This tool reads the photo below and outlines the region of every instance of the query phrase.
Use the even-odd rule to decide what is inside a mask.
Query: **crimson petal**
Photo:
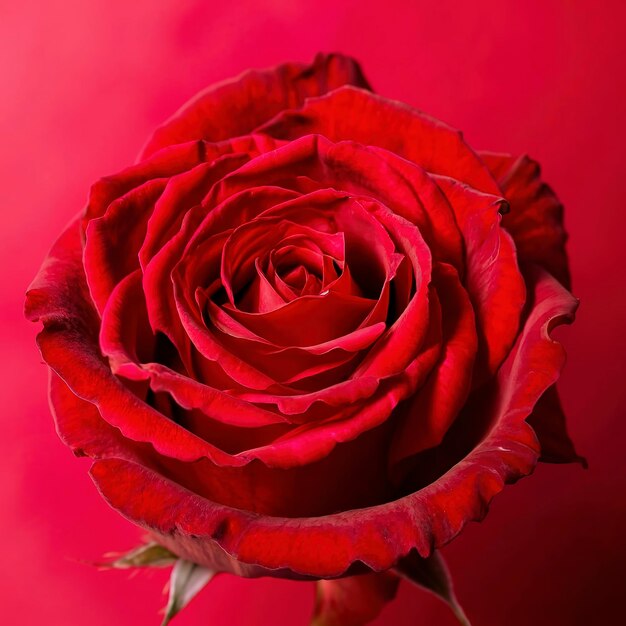
[[[467,289],[474,305],[481,349],[477,366],[478,373],[476,383],[483,382],[482,371],[486,366],[488,374],[495,372],[513,344],[519,329],[518,322],[525,302],[526,290],[523,278],[518,268],[515,246],[509,234],[500,227],[501,213],[506,210],[506,203],[502,198],[479,192],[453,179],[436,176],[438,184],[454,209],[466,242]]]
[[[205,139],[213,142],[250,133],[255,128],[286,108],[300,105],[308,97],[320,95],[345,84],[352,84],[367,88],[368,84],[357,62],[351,58],[338,54],[318,54],[312,64],[289,63],[262,70],[249,70],[236,79],[226,81],[210,87],[185,104],[179,111],[156,131],[143,150],[142,159],[166,146],[182,143],[194,139]]]
[[[510,155],[482,152],[481,156],[496,178],[504,194],[511,206],[511,210],[503,219],[502,224],[512,235],[515,241],[520,259],[536,263],[542,266],[550,272],[565,286],[569,288],[570,280],[567,257],[565,246],[567,235],[563,226],[563,207],[549,186],[542,181],[540,168],[538,163],[526,156],[516,157]]]
[[[115,457],[128,460],[149,466],[153,450],[149,444],[134,442],[125,438],[118,429],[105,422],[94,405],[78,397],[53,370],[49,370],[49,384],[50,402],[57,432],[62,441],[78,456],[89,456],[94,459]]]
[[[443,332],[443,352],[427,382],[403,408],[401,420],[394,436],[390,453],[390,461],[392,465],[421,451],[438,445],[465,402],[470,389],[477,342],[474,315],[469,299],[459,280],[457,272],[450,266],[442,264],[436,266],[435,281],[442,308]]]
[[[166,187],[168,180],[163,178],[148,181],[115,201],[108,207],[103,216],[89,221],[86,230],[86,238],[84,250],[84,267],[91,295],[98,311],[102,313],[108,299],[116,284],[126,276],[139,267],[137,255],[145,236],[148,220],[156,202]]]
[[[25,310],[27,318],[33,321],[42,320],[44,328],[36,338],[44,360],[77,396],[94,404],[107,423],[120,429],[124,436],[135,441],[151,443],[158,452],[176,459],[191,461],[206,457],[228,465],[244,465],[247,459],[233,457],[214,447],[181,427],[173,421],[148,405],[114,376],[100,351],[98,340],[98,317],[89,297],[82,264],[81,232],[78,221],[74,221],[62,234],[52,248],[40,271],[28,291]]]
[[[310,134],[321,134],[333,141],[351,140],[369,146],[378,146],[399,155],[433,173],[452,177],[485,192],[498,194],[498,188],[488,169],[463,139],[460,132],[410,106],[350,85],[346,85],[320,97],[307,99],[301,108],[283,111],[258,130],[277,138],[291,140]]]
[[[219,560],[220,569],[251,575],[306,576],[329,578],[343,575],[357,560],[377,572],[389,569],[413,548],[424,558],[456,536],[469,520],[482,519],[492,498],[508,483],[532,472],[539,455],[539,444],[526,419],[543,392],[555,382],[564,360],[564,352],[560,344],[550,338],[550,331],[555,325],[572,320],[577,302],[548,274],[532,269],[528,275],[532,307],[517,342],[497,375],[497,391],[489,414],[490,430],[476,448],[444,475],[423,489],[387,504],[313,518],[287,518],[259,516],[216,504],[194,495],[148,470],[123,460],[108,459],[95,462],[91,474],[108,502],[129,519],[152,532],[162,544],[187,559],[212,567]],[[142,498],[128,498],[129,490],[142,492]]]

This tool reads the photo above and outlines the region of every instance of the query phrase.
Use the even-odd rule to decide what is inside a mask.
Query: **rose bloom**
[[[473,151],[457,131],[409,106],[373,94],[356,62],[340,55],[319,55],[311,66],[294,63],[245,74],[201,92],[154,133],[136,164],[93,185],[86,208],[58,238],[27,294],[27,317],[44,322],[37,342],[50,371],[50,397],[59,435],[76,455],[92,457],[91,477],[108,503],[178,557],[218,572],[327,580],[319,584],[316,624],[361,624],[374,617],[395,591],[399,573],[420,582],[420,567],[470,521],[482,519],[492,498],[506,485],[532,472],[538,460],[565,462],[579,460],[569,439],[555,387],[564,359],[563,347],[549,336],[555,325],[572,321],[577,302],[570,293],[561,205],[530,158]]]

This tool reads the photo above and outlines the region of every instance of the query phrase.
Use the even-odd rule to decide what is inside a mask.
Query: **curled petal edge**
[[[471,452],[441,477],[423,489],[387,504],[320,517],[290,518],[263,516],[213,503],[190,492],[146,468],[121,459],[112,458],[97,460],[91,468],[92,478],[108,503],[127,519],[148,530],[157,541],[183,558],[217,569],[245,576],[265,575],[296,578],[335,578],[360,570],[385,571],[414,549],[424,558],[454,538],[469,521],[483,519],[490,502],[505,486],[534,471],[540,452],[537,436],[526,421],[539,397],[557,379],[565,358],[563,347],[549,336],[554,325],[572,322],[577,302],[554,278],[538,268],[531,268],[529,291],[533,304],[521,334],[499,373],[498,415],[489,432]],[[524,376],[524,386],[515,386],[515,376]],[[141,494],[130,499],[128,493]]]

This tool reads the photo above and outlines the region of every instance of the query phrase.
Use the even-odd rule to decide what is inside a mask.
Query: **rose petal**
[[[219,462],[236,465],[245,464],[246,460],[230,456],[192,434],[148,405],[114,376],[101,354],[98,343],[98,321],[96,311],[90,303],[82,265],[81,233],[78,222],[73,222],[55,243],[35,280],[27,293],[26,312],[28,319],[43,322],[44,328],[38,336],[38,343],[44,360],[77,396],[94,404],[107,423],[120,429],[124,436],[134,441],[151,443],[158,452],[176,459],[193,461],[205,456]]]
[[[415,292],[406,307],[393,322],[387,332],[368,354],[352,377],[365,375],[387,377],[403,371],[419,352],[429,329],[429,287],[432,261],[430,252],[418,229],[408,221],[390,212],[386,207],[364,204],[371,210],[394,238],[397,246],[404,254],[411,265]]]
[[[506,209],[503,199],[476,191],[450,178],[435,177],[440,187],[454,208],[466,245],[467,288],[474,305],[479,336],[480,351],[475,384],[485,379],[481,374],[486,367],[489,374],[495,372],[513,344],[519,329],[518,321],[525,302],[526,291],[523,278],[518,268],[515,247],[511,238],[500,226],[501,212]]]
[[[114,176],[101,180],[92,189],[88,206],[81,224],[86,233],[84,262],[91,293],[99,312],[103,310],[113,286],[126,275],[138,267],[137,258],[138,252],[141,265],[145,266],[151,251],[155,250],[155,238],[159,235],[161,243],[171,236],[173,226],[178,227],[186,210],[202,198],[214,182],[250,158],[247,154],[232,154],[235,150],[247,149],[252,154],[257,154],[262,146],[272,149],[277,143],[272,140],[251,137],[214,144],[195,142],[171,149],[167,149],[142,164],[129,168]]]
[[[193,190],[199,187],[199,194],[207,193],[213,184],[251,159],[261,153],[275,149],[281,143],[266,136],[252,135],[228,140],[215,144],[200,142],[203,147],[201,163],[203,168],[188,168],[179,183],[181,188],[171,195],[170,201],[157,204],[149,223],[145,241],[140,254],[142,267],[177,233],[186,210],[201,198],[190,195],[187,189]],[[180,192],[191,198],[191,202],[182,203],[178,200]],[[155,158],[174,148],[166,148],[151,158]],[[193,179],[204,184],[198,185]]]
[[[262,369],[277,382],[288,385],[325,372],[329,374],[331,369],[344,364],[356,357],[356,353],[369,347],[384,333],[386,326],[384,322],[363,326],[338,338],[323,343],[300,347],[279,347],[253,333],[229,316],[225,310],[209,301],[207,303],[209,320],[213,326],[213,332],[219,332],[219,341],[234,354],[239,356],[255,368]],[[350,372],[346,375],[338,374],[338,378],[333,382],[326,381],[325,387],[348,376]],[[302,391],[300,383],[295,388]]]
[[[402,407],[402,417],[392,443],[389,460],[392,465],[423,450],[434,447],[439,444],[465,402],[471,387],[474,360],[476,355],[477,341],[475,322],[472,306],[455,270],[451,266],[440,264],[436,269],[434,280],[442,307],[443,333],[443,351],[426,384]]]
[[[448,543],[470,520],[483,518],[491,498],[502,490],[505,482],[512,482],[532,471],[539,454],[538,442],[525,420],[544,391],[555,382],[564,359],[562,347],[548,335],[555,325],[572,319],[576,304],[572,297],[549,275],[533,271],[529,276],[532,307],[517,342],[497,376],[496,397],[487,420],[492,426],[481,443],[443,476],[423,489],[387,504],[322,517],[293,519],[250,515],[242,511],[218,505],[196,496],[134,464],[116,459],[99,461],[92,467],[92,475],[110,505],[135,523],[150,530],[163,545],[190,560],[209,566],[220,560],[220,568],[242,574],[306,575],[324,578],[339,576],[358,560],[375,571],[385,571],[413,548],[423,557],[428,557],[434,547]],[[128,499],[128,489],[141,489],[142,499]],[[237,564],[221,553],[218,544],[228,554],[237,556]]]
[[[189,378],[157,363],[145,363],[142,367],[150,378],[150,385],[153,390],[159,392],[166,392],[171,395],[179,406],[189,410],[198,409],[209,419],[245,428],[250,428],[285,423],[285,418],[276,413],[267,411],[252,404],[240,400],[234,396]]]
[[[539,165],[527,156],[515,157],[509,155],[484,152],[480,155],[497,180],[511,207],[511,211],[503,217],[502,224],[513,236],[520,260],[538,263],[550,272],[565,286],[569,288],[570,280],[567,257],[565,247],[567,236],[563,226],[563,207],[551,189],[541,179],[541,173]]]
[[[161,178],[167,178],[191,169],[205,160],[207,149],[212,150],[204,141],[192,141],[182,144],[169,147],[143,161],[124,169],[117,174],[100,179],[91,187],[88,204],[81,222],[84,230],[91,219],[101,217],[112,202],[138,187],[151,180]]]
[[[148,220],[156,202],[166,187],[168,179],[153,179],[130,191],[110,205],[103,216],[89,221],[87,225],[84,253],[84,269],[92,298],[100,314],[104,310],[107,301],[116,284],[139,266],[137,255],[145,236]]]
[[[253,279],[255,259],[267,259],[272,250],[287,245],[292,240],[295,247],[291,248],[299,265],[307,267],[321,275],[323,267],[322,253],[341,254],[343,249],[343,237],[338,233],[322,233],[301,223],[296,223],[288,219],[279,217],[260,217],[238,227],[230,234],[223,247],[221,269],[221,281],[227,293],[231,306],[236,307],[235,292],[238,292]]]
[[[498,193],[498,188],[488,169],[463,139],[460,132],[410,106],[354,86],[345,85],[319,97],[307,99],[300,108],[282,111],[273,119],[257,130],[280,139],[291,140],[310,134],[320,134],[333,141],[352,140],[364,145],[381,147],[410,161],[433,173],[452,177],[485,192]]]
[[[387,420],[398,403],[405,399],[423,383],[439,356],[441,342],[440,311],[437,297],[431,301],[431,317],[433,321],[421,352],[402,373],[386,379],[365,379],[368,383],[358,382],[364,379],[349,380],[338,385],[342,392],[342,397],[349,400],[351,393],[361,394],[356,397],[368,398],[367,402],[334,410],[330,415],[318,420],[304,419],[304,424],[264,447],[248,452],[268,465],[287,468],[296,465],[308,464],[329,454],[338,444],[353,440]],[[330,407],[340,396],[333,396],[326,388],[317,394],[312,393],[301,396],[277,396],[274,401],[288,404],[289,409],[296,411],[304,409],[312,410],[314,401],[320,404],[331,402]],[[265,394],[264,401],[271,400],[270,394]]]
[[[294,197],[294,192],[273,188],[263,188],[247,190],[230,198],[212,210],[208,210],[203,204],[193,207],[186,213],[177,233],[173,235],[144,267],[144,289],[151,326],[154,332],[161,331],[173,342],[190,372],[199,376],[203,370],[212,380],[229,378],[216,360],[208,361],[200,359],[196,364],[200,371],[195,370],[190,340],[182,325],[179,315],[173,289],[162,289],[163,285],[170,285],[172,281],[171,275],[178,262],[183,258],[191,256],[199,257],[198,239],[208,233],[215,227],[219,233],[241,220],[245,221],[268,206],[289,197]],[[194,249],[193,255],[189,255],[186,250],[190,247]],[[197,318],[196,323],[202,328],[201,320]],[[190,298],[195,297],[194,293],[189,293]],[[195,304],[190,307],[195,309]]]
[[[385,150],[368,147],[348,141],[333,143],[320,135],[309,135],[293,141],[270,153],[263,154],[224,178],[215,189],[211,202],[218,203],[232,195],[260,184],[281,186],[303,194],[327,188],[335,189],[346,196],[364,197],[387,207],[400,218],[417,227],[436,257],[458,267],[462,266],[463,244],[454,213],[438,186],[424,169]]]
[[[252,313],[228,308],[229,315],[256,335],[265,338],[277,346],[288,347],[314,345],[328,342],[333,339],[341,337],[358,328],[375,305],[372,299],[331,291],[325,294],[303,296],[276,309],[263,313]],[[297,325],[293,325],[293,320],[300,320]],[[337,311],[341,311],[342,315],[337,315]]]
[[[277,290],[268,279],[261,267],[258,256],[254,260],[254,275],[250,284],[247,288],[243,296],[238,299],[237,306],[243,310],[248,311],[255,311],[262,313],[274,310],[284,305],[287,301]]]
[[[141,287],[141,271],[137,269],[126,277],[114,288],[103,312],[100,330],[100,347],[103,354],[109,358],[109,362],[113,371],[118,372],[120,366],[131,361],[136,363],[150,361],[154,358],[155,339],[150,330],[146,308]]]
[[[140,264],[144,269],[153,256],[179,231],[183,218],[190,209],[199,203],[209,191],[214,183],[230,172],[249,160],[248,155],[234,154],[228,154],[210,163],[203,163],[191,169],[169,179],[167,187],[162,196],[156,203],[150,216],[145,235],[139,253]]]
[[[105,422],[94,405],[78,397],[53,370],[49,370],[49,397],[57,432],[62,441],[78,456],[89,456],[96,459],[113,457],[132,461],[151,467],[151,457],[154,451],[149,444],[135,442],[124,437],[119,430]]]
[[[182,143],[194,139],[217,141],[246,134],[285,108],[300,105],[307,97],[319,95],[345,84],[352,84],[367,88],[367,83],[358,64],[351,58],[336,54],[329,55],[319,54],[311,65],[290,63],[263,70],[248,70],[238,78],[217,84],[198,94],[156,131],[143,150],[142,159],[166,146]]]

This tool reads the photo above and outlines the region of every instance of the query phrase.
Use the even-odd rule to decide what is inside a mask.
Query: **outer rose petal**
[[[170,177],[192,168],[205,160],[207,145],[204,141],[193,141],[187,143],[174,146],[162,151],[148,159],[127,168],[115,175],[102,178],[92,185],[89,195],[89,201],[82,220],[83,230],[91,219],[101,217],[112,202],[150,180],[159,178]]]
[[[104,216],[90,221],[86,229],[83,263],[91,295],[99,313],[102,314],[108,299],[116,285],[126,276],[139,267],[137,255],[145,236],[148,220],[156,202],[167,185],[167,179],[154,179],[132,190],[127,194],[110,205]]]
[[[410,106],[352,86],[347,85],[320,97],[308,99],[301,108],[280,112],[276,117],[258,130],[277,138],[292,140],[308,134],[321,134],[333,141],[351,140],[369,146],[378,146],[403,157],[432,173],[448,176],[470,185],[483,192],[497,194],[498,188],[488,169],[464,140],[460,132]]]
[[[112,426],[118,427],[127,438],[140,442],[150,442],[158,452],[176,459],[193,461],[206,456],[216,461],[237,465],[245,464],[246,460],[230,456],[191,433],[148,405],[119,381],[111,372],[108,364],[101,354],[98,342],[99,319],[89,296],[82,265],[79,223],[75,221],[70,224],[54,245],[27,294],[25,312],[28,319],[43,322],[45,328],[38,336],[38,343],[45,362],[78,396],[95,404],[103,417]]]
[[[246,157],[250,153],[254,154],[274,149],[277,141],[265,135],[251,135],[224,140],[215,144],[201,140],[192,141],[167,147],[139,162],[122,170],[116,174],[102,178],[91,186],[88,203],[82,221],[83,229],[88,221],[102,216],[111,202],[123,196],[132,190],[151,180],[161,178],[170,178],[189,171],[203,163],[212,163],[228,156]],[[172,220],[177,216],[173,213]]]
[[[375,435],[369,436],[369,445],[346,453],[343,460],[337,455],[327,457],[322,463],[293,472],[273,471],[258,465],[235,471],[215,467],[204,461],[192,464],[177,462],[158,455],[150,444],[131,441],[125,438],[120,431],[104,421],[94,405],[76,396],[56,374],[50,371],[50,399],[59,437],[78,456],[89,456],[95,459],[114,457],[131,461],[182,482],[189,488],[217,499],[230,497],[234,505],[250,509],[256,506],[259,512],[276,512],[279,505],[282,515],[310,515],[337,508],[343,504],[362,506],[376,502],[388,487],[384,482],[384,461],[378,452],[379,444]],[[349,474],[346,467],[351,461],[370,474],[358,494],[354,489],[350,493],[353,502],[345,501],[345,493],[349,483]],[[327,488],[329,476],[344,476],[343,483],[334,481],[337,486],[333,493]],[[370,461],[372,454],[382,460],[374,466]]]
[[[476,414],[476,406],[468,405],[465,419],[482,420],[488,425],[488,432],[480,443],[444,475],[424,488],[390,503],[321,517],[288,518],[260,516],[220,505],[195,495],[145,468],[121,459],[107,459],[95,462],[91,474],[106,500],[125,517],[151,532],[159,542],[183,558],[211,567],[250,576],[263,575],[329,578],[351,573],[362,564],[375,571],[383,571],[393,566],[413,548],[424,558],[456,536],[468,521],[480,519],[485,515],[489,502],[504,486],[532,472],[540,452],[538,442],[526,419],[541,396],[556,380],[564,360],[564,352],[560,344],[549,337],[554,325],[572,320],[577,303],[550,275],[538,270],[529,271],[529,310],[519,337],[493,383],[491,402],[479,403],[485,414]],[[141,496],[128,498],[130,492]]]
[[[568,264],[565,246],[567,235],[563,226],[563,207],[554,193],[541,179],[539,164],[526,156],[516,157],[509,155],[484,152],[481,156],[496,178],[511,207],[511,211],[503,217],[502,224],[512,235],[515,241],[520,260],[534,262],[544,267],[564,285],[569,288],[570,280]]]
[[[518,334],[518,322],[525,302],[526,290],[523,278],[518,269],[514,245],[510,235],[500,228],[501,213],[507,209],[506,202],[501,198],[481,193],[453,179],[436,176],[439,185],[454,208],[467,248],[467,269],[466,284],[475,309],[481,352],[478,357],[474,383],[484,382],[482,375],[486,364],[490,374],[495,372],[502,362]]]
[[[187,103],[169,120],[156,131],[143,151],[142,159],[167,146],[195,139],[203,139],[214,142],[249,133],[284,109],[299,106],[307,97],[318,96],[346,84],[370,88],[357,62],[350,58],[339,54],[318,54],[312,64],[290,63],[263,70],[249,70],[237,78],[213,85]]]
[[[136,443],[124,438],[120,431],[103,421],[94,405],[76,396],[55,372],[49,369],[49,391],[50,403],[58,435],[65,444],[73,451],[76,456],[89,456],[93,458],[104,458],[113,457],[126,459],[143,465],[148,464],[151,452],[151,445]]]

